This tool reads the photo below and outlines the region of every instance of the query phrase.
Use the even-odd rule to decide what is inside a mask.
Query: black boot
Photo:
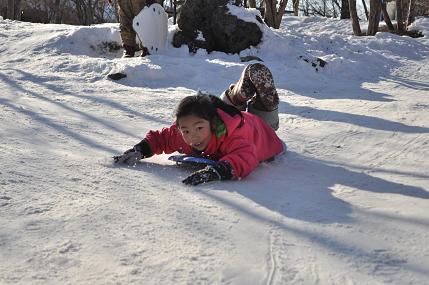
[[[146,57],[144,56],[150,55],[149,51],[146,47],[142,46],[141,51],[142,49],[141,57]]]
[[[122,58],[129,58],[134,57],[135,53],[135,51],[136,51],[134,47],[126,45],[124,45],[123,48],[124,48],[124,52]]]

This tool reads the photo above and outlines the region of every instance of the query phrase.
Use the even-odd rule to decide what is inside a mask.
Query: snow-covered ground
[[[219,53],[190,55],[185,47],[178,49],[169,46],[165,53],[144,58],[120,59],[121,51],[109,52],[103,42],[119,42],[118,25],[79,26],[34,24],[0,19],[0,284],[360,284],[429,284],[429,41],[427,36],[416,39],[385,33],[370,37],[353,37],[350,22],[323,18],[285,17],[280,30],[265,30],[263,44],[240,54],[259,56],[273,72],[281,101],[279,109],[281,124],[278,134],[288,145],[288,155],[272,163],[260,165],[251,175],[240,181],[220,182],[194,187],[184,186],[180,181],[189,174],[189,170],[177,167],[164,155],[150,158],[134,167],[111,167],[109,157],[122,152],[141,140],[149,129],[155,129],[171,124],[174,106],[184,97],[200,89],[218,94],[238,78],[245,65],[238,56]],[[417,20],[415,27],[429,36],[428,18]],[[116,82],[106,78],[111,72],[125,72],[128,77]],[[329,63],[317,69],[303,59],[313,62],[317,56]],[[169,38],[175,27],[170,27]]]

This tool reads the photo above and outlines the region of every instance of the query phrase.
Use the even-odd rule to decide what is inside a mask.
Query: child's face
[[[188,144],[195,149],[200,151],[204,151],[207,147],[211,139],[211,134],[212,136],[210,122],[197,116],[191,115],[180,117],[177,121],[178,126],[185,141]]]

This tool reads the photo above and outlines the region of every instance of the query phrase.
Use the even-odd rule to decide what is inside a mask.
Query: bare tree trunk
[[[84,4],[82,0],[72,0],[75,2],[77,15],[79,20],[79,24],[81,25],[85,25],[85,8]]]
[[[380,17],[380,13],[381,9],[380,0],[371,0],[370,3],[370,10],[368,27],[367,31],[367,35],[370,36],[374,36],[378,31]]]
[[[405,27],[404,18],[402,7],[403,6],[402,3],[403,0],[396,0],[397,24],[397,28],[399,33],[404,33],[405,31]]]
[[[54,7],[55,15],[54,19],[54,23],[59,24],[61,24],[62,14],[61,16],[62,12],[60,8],[61,0],[55,0]]]
[[[88,1],[85,6],[85,25],[89,25],[93,24],[94,18],[94,13],[92,0],[88,0]]]
[[[335,9],[335,5],[334,1],[331,2],[332,6],[332,11],[333,15],[332,16],[333,18],[337,18],[337,10]]]
[[[116,4],[115,7],[116,18],[118,23],[120,22],[119,15],[119,8],[118,4]],[[117,2],[117,0],[113,0],[116,1]]]
[[[8,0],[7,3],[7,18],[12,19],[12,20],[16,18],[14,16],[15,12],[15,1],[13,0]]]
[[[409,13],[408,20],[408,24],[410,24],[414,22],[415,20],[415,12],[416,0],[410,0]]]
[[[392,32],[395,30],[395,29],[390,19],[390,17],[388,13],[386,8],[386,4],[385,0],[381,0],[381,12],[382,10],[384,20],[387,26],[389,31]]]
[[[275,1],[271,0],[265,0],[264,3],[265,5],[264,20],[267,25],[267,26],[272,27],[274,26],[275,18],[274,20],[275,6]]]
[[[341,0],[341,5],[340,18],[343,19],[349,19],[350,17],[350,13],[349,4],[348,0]]]
[[[361,31],[360,27],[359,20],[356,7],[356,0],[349,0],[349,5],[350,15],[352,22],[352,26],[354,34],[354,35],[359,36],[361,35]]]
[[[249,9],[250,8],[256,8],[256,0],[248,0]]]
[[[405,29],[408,25],[409,12],[410,4],[410,0],[402,0],[402,11],[403,19],[405,27]]]
[[[14,19],[19,20],[21,20],[21,14],[22,10],[21,5],[21,0],[15,0],[14,11]]]
[[[367,7],[365,0],[362,0],[362,2],[364,9],[367,21],[369,19],[369,15]]]
[[[282,18],[285,12],[286,7],[288,2],[288,0],[281,0],[280,2],[278,11],[276,13],[276,23],[275,27],[277,30],[280,26]]]
[[[293,0],[293,6],[294,16],[298,16],[299,12],[299,0]]]
[[[288,0],[280,0],[279,8],[277,11],[276,4],[277,0],[266,0],[264,1],[265,7],[264,20],[266,24],[270,27],[277,29],[280,27],[282,17],[283,17]]]

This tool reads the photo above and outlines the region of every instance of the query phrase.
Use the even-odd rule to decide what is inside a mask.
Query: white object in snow
[[[168,24],[168,17],[162,6],[158,3],[154,3],[148,7],[144,7],[140,12],[133,20],[133,27],[139,38],[143,46],[147,48],[150,54],[157,53],[164,50],[167,38]]]

